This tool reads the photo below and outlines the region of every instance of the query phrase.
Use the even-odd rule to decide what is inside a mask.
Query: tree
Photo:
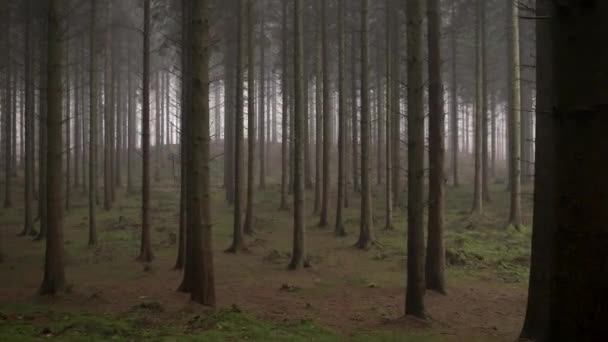
[[[346,94],[344,76],[345,78],[345,61],[344,54],[345,50],[344,15],[344,4],[343,0],[338,0],[338,12],[337,16],[338,24],[338,79],[338,166],[338,189],[336,211],[336,222],[334,232],[336,236],[342,236],[346,235],[344,224],[344,213],[346,190],[345,158],[346,150],[346,103],[345,98]]]
[[[112,156],[113,134],[113,115],[114,97],[112,77],[112,0],[107,0],[107,25],[105,29],[105,38],[104,42],[105,46],[104,85],[104,95],[103,99],[104,107],[104,193],[104,209],[108,211],[112,210],[114,181],[113,176],[113,160]]]
[[[444,167],[445,149],[444,142],[445,120],[441,72],[441,60],[440,41],[441,31],[440,8],[439,0],[428,0],[427,10],[428,43],[429,59],[428,63],[429,73],[429,173],[429,203],[426,265],[426,283],[427,289],[435,290],[441,293],[445,293],[445,256],[444,233],[445,199],[444,181],[445,177]]]
[[[359,237],[356,246],[361,249],[368,249],[375,241],[373,222],[371,195],[371,165],[370,160],[371,138],[371,124],[369,98],[369,81],[368,58],[368,0],[361,0],[361,191],[361,208],[360,231]]]
[[[259,188],[264,190],[266,186],[266,124],[265,120],[266,110],[266,87],[265,82],[266,82],[265,59],[265,26],[264,1],[261,1],[260,30],[260,40],[259,42],[260,56],[259,99],[259,106],[258,117],[259,123],[258,138],[260,147],[259,148],[260,171]]]
[[[281,144],[281,171],[280,210],[287,210],[287,189],[288,183],[287,179],[288,175],[288,147],[289,141],[287,121],[288,121],[289,104],[288,99],[288,80],[287,55],[288,45],[287,22],[287,1],[284,1],[282,8],[282,49],[281,47],[282,69],[281,89],[282,95],[282,108],[281,129],[282,133]]]
[[[63,248],[63,200],[64,180],[62,170],[63,141],[62,130],[62,97],[63,41],[61,19],[63,15],[62,11],[64,4],[62,0],[49,0],[48,9],[48,41],[47,94],[46,98],[48,102],[47,130],[48,134],[48,162],[47,177],[48,191],[47,202],[48,214],[44,276],[40,290],[41,295],[55,295],[65,284]]]
[[[422,49],[423,39],[423,26],[424,16],[422,0],[409,0],[406,5],[407,27],[407,58],[408,144],[408,201],[407,218],[408,228],[407,287],[405,307],[405,314],[422,318],[426,317],[424,301],[425,286],[424,233],[424,149],[425,145],[424,126],[424,108],[423,53]]]
[[[4,57],[6,58],[6,67],[7,71],[5,77],[5,96],[3,106],[4,129],[3,133],[4,145],[4,155],[5,177],[4,181],[5,187],[3,208],[12,208],[12,190],[11,183],[12,169],[15,167],[12,163],[12,125],[13,127],[12,121],[14,114],[10,109],[12,108],[11,83],[12,70],[10,53],[11,49],[11,41],[10,37],[11,23],[11,15],[9,3],[5,1],[3,10],[5,11],[5,18],[4,18],[6,34],[4,35],[5,45]]]
[[[519,11],[517,3],[508,0],[508,21],[507,28],[508,32],[509,72],[508,71],[509,93],[508,112],[509,116],[510,148],[510,174],[510,212],[508,221],[508,225],[513,227],[519,230],[522,226],[521,211],[521,165],[520,161],[521,157],[521,90],[520,67],[519,36]]]
[[[209,33],[209,9],[207,0],[194,0],[192,6],[191,34],[188,49],[192,57],[192,70],[193,74],[191,78],[192,104],[192,110],[189,114],[188,141],[189,146],[188,163],[188,223],[191,227],[192,266],[194,273],[192,278],[191,299],[195,302],[210,306],[215,306],[215,292],[211,235],[210,184],[210,124],[209,101],[209,48],[211,44]]]
[[[97,3],[96,0],[91,0],[90,4],[91,8],[90,15],[90,54],[89,77],[89,97],[90,95],[89,108],[89,160],[89,199],[88,203],[89,207],[89,234],[88,245],[92,246],[97,244],[96,215],[97,179],[97,140],[98,142],[97,133],[97,74],[96,69],[97,65],[96,50],[96,41],[95,37],[97,31],[96,12]]]
[[[322,194],[322,180],[323,174],[322,170],[323,138],[323,85],[322,77],[323,73],[322,64],[323,53],[322,36],[322,26],[323,22],[321,12],[322,0],[315,0],[314,4],[317,17],[317,25],[315,25],[315,106],[315,140],[315,183],[314,206],[314,213],[319,213],[321,208]]]
[[[254,6],[252,0],[247,0],[247,63],[247,80],[248,84],[247,88],[248,120],[248,153],[247,176],[247,205],[243,231],[248,235],[253,235],[254,213],[255,171],[255,151],[256,145],[255,138],[256,134],[255,115],[255,69],[254,46]],[[259,163],[264,164],[263,158]],[[263,117],[263,111],[259,113]]]
[[[305,193],[304,182],[304,126],[306,123],[304,119],[304,91],[303,28],[302,18],[303,14],[302,0],[295,0],[294,6],[294,38],[295,42],[294,65],[295,76],[294,81],[295,104],[294,121],[294,200],[294,229],[292,255],[288,268],[294,270],[309,266],[306,253],[305,236],[305,214],[304,197]]]
[[[608,336],[604,317],[608,314],[608,298],[603,291],[608,285],[608,279],[602,275],[608,264],[605,252],[608,230],[605,224],[608,214],[605,209],[608,204],[608,182],[602,175],[606,172],[605,153],[608,143],[605,138],[605,128],[608,123],[605,88],[608,84],[603,75],[608,71],[604,61],[608,56],[608,49],[602,45],[602,38],[608,31],[608,3],[601,1],[591,3],[542,1],[538,3],[549,10],[538,13],[547,16],[548,23],[538,23],[543,27],[539,33],[537,43],[538,58],[539,108],[537,131],[537,156],[536,177],[546,175],[535,199],[535,213],[547,220],[539,226],[538,236],[533,237],[533,260],[531,272],[531,296],[538,294],[540,298],[530,297],[539,311],[531,312],[528,305],[528,315],[535,319],[534,326],[525,325],[538,341],[588,341],[605,340]],[[545,283],[539,272],[548,272],[549,281]]]
[[[483,83],[483,55],[484,53],[481,41],[482,41],[483,27],[484,0],[476,0],[475,7],[476,11],[475,30],[475,89],[474,148],[474,189],[472,215],[483,215],[483,139],[483,117],[485,114],[483,111],[483,97],[485,97]]]
[[[142,225],[140,253],[136,260],[142,262],[151,262],[154,257],[151,247],[150,208],[150,110],[150,16],[150,0],[144,0],[144,13],[143,24],[144,28],[143,35],[143,63],[142,106],[142,204]]]
[[[385,0],[386,40],[386,49],[385,53],[386,61],[386,68],[385,72],[386,82],[386,142],[385,147],[386,161],[385,165],[386,169],[385,178],[386,217],[385,226],[386,231],[394,229],[393,224],[393,192],[392,188],[393,184],[392,179],[393,172],[392,171],[392,132],[393,110],[394,112],[392,97],[393,86],[392,85],[393,80],[392,73],[392,40],[391,36],[392,30],[391,28],[393,15],[391,9],[391,0]]]
[[[243,86],[244,56],[243,51],[244,45],[245,27],[247,19],[246,14],[246,0],[238,0],[238,20],[237,51],[236,55],[237,61],[236,96],[235,131],[234,185],[235,199],[233,219],[233,240],[231,245],[227,250],[228,253],[234,253],[243,248],[243,231],[242,216],[243,194],[243,178],[242,174],[243,156],[243,132],[244,128],[243,107],[244,102],[243,97]]]
[[[457,47],[456,6],[456,1],[451,1],[451,16],[450,39],[451,52],[452,56],[451,63],[451,78],[450,101],[450,140],[452,177],[454,187],[459,187],[459,160],[458,107],[458,95],[457,70]]]
[[[328,0],[322,0],[322,6],[321,17],[322,25],[321,31],[322,55],[322,65],[323,109],[323,164],[322,187],[321,208],[319,226],[324,227],[328,225],[329,196],[330,178],[331,127],[330,118],[330,90],[329,79],[330,75],[329,64],[329,51],[327,14]]]
[[[26,137],[25,141],[26,145],[25,150],[25,181],[24,202],[25,210],[24,227],[20,235],[23,236],[29,236],[36,235],[33,219],[33,202],[35,181],[34,178],[34,158],[35,154],[34,145],[34,136],[35,114],[33,109],[32,96],[33,92],[31,45],[32,12],[31,10],[32,4],[30,0],[25,3],[26,9],[25,38],[24,42],[25,46],[24,53],[25,95],[26,99],[25,106],[25,133]],[[40,211],[41,229],[41,236],[43,237],[41,228],[46,227],[46,215]],[[43,192],[40,196],[40,202],[46,201],[46,198]],[[43,175],[44,169],[41,162],[40,171],[41,178],[47,174]],[[41,124],[46,126],[46,121],[43,121],[44,115],[41,115]],[[40,182],[41,192],[43,187],[46,182]],[[39,208],[46,208],[46,203],[42,203]],[[41,136],[46,130],[40,127]]]

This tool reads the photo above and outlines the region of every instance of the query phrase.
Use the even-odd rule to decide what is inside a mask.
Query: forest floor
[[[182,272],[172,270],[176,258],[179,192],[176,183],[153,183],[152,212],[154,263],[144,265],[135,261],[139,246],[139,196],[128,196],[120,189],[112,212],[98,208],[99,245],[93,248],[87,247],[87,205],[82,190],[72,190],[72,207],[65,219],[66,275],[69,284],[65,292],[54,299],[36,296],[42,277],[44,243],[17,236],[22,227],[23,208],[0,209],[0,231],[4,262],[0,264],[0,341],[59,340],[80,341],[105,340],[306,341],[514,341],[522,325],[526,301],[530,230],[519,232],[504,228],[508,212],[508,196],[503,184],[492,185],[492,200],[483,216],[472,219],[469,214],[472,195],[467,187],[447,189],[447,296],[428,292],[426,300],[430,320],[425,322],[403,317],[406,271],[406,228],[404,207],[395,212],[395,230],[385,232],[382,193],[375,194],[374,208],[378,245],[367,252],[353,248],[358,232],[358,198],[349,194],[350,207],[346,212],[347,238],[333,237],[333,224],[326,228],[317,227],[318,218],[311,214],[308,220],[307,242],[312,268],[295,272],[287,271],[292,235],[291,213],[278,211],[278,186],[271,185],[256,194],[255,236],[248,239],[248,251],[237,255],[223,253],[231,241],[232,209],[223,202],[223,189],[215,188],[213,205],[215,264],[218,310],[211,311],[189,303],[188,295],[176,292]],[[529,193],[523,195],[526,220],[530,222],[531,197]],[[312,190],[307,203],[312,204]]]

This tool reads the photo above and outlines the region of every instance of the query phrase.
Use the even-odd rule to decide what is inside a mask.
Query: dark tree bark
[[[113,200],[112,194],[114,185],[113,172],[113,159],[112,155],[113,135],[113,105],[114,101],[113,97],[112,66],[112,0],[108,0],[106,9],[107,13],[107,26],[105,29],[105,43],[104,88],[104,176],[104,209],[109,212],[112,208]]]
[[[90,45],[89,84],[89,94],[90,98],[89,105],[89,117],[89,186],[89,233],[88,246],[97,245],[96,214],[97,182],[97,160],[98,162],[97,152],[98,140],[97,135],[98,129],[97,108],[97,77],[96,38],[97,27],[96,12],[97,4],[96,0],[91,0],[90,4],[91,8],[90,27]]]
[[[65,100],[66,98],[65,107],[65,143],[66,145],[65,152],[66,157],[65,162],[66,167],[65,172],[66,184],[65,193],[65,210],[69,211],[71,206],[70,202],[71,174],[71,133],[71,102],[70,79],[70,71],[69,64],[70,66],[69,51],[69,39],[66,39],[64,44],[65,48],[65,57],[67,61],[65,68]],[[66,32],[70,33],[69,28]]]
[[[368,45],[368,0],[361,0],[361,86],[361,212],[359,237],[356,246],[361,249],[368,249],[375,241],[373,222],[371,190],[371,165],[370,161],[371,143],[371,125],[369,95]]]
[[[264,6],[265,4],[262,0],[261,4],[260,27],[260,38],[259,42],[260,56],[259,99],[259,106],[258,115],[259,125],[258,130],[260,170],[259,179],[259,189],[265,189],[266,185],[266,124],[265,120],[266,110],[266,90],[265,47],[265,23]]]
[[[288,266],[289,270],[296,270],[308,266],[305,243],[305,214],[304,197],[305,193],[304,182],[304,125],[306,125],[304,111],[304,72],[303,49],[303,0],[295,0],[294,7],[294,37],[295,41],[294,64],[294,89],[295,101],[294,124],[294,217],[294,229],[292,255],[291,260]]]
[[[445,120],[441,71],[441,58],[440,43],[441,35],[440,0],[428,0],[427,7],[428,48],[429,56],[429,145],[429,204],[426,265],[426,288],[445,294],[446,289],[445,280],[445,246],[444,237],[445,203],[445,173],[444,169],[445,149],[444,137],[445,127]]]
[[[391,5],[391,0],[385,0],[386,38],[386,48],[385,53],[386,63],[385,67],[386,87],[386,142],[385,147],[386,161],[385,165],[386,169],[385,176],[385,197],[386,201],[385,206],[386,214],[385,229],[390,230],[394,229],[393,222],[393,198],[392,185],[393,187],[392,170],[393,166],[391,157],[392,153],[392,131],[393,111],[394,111],[392,98],[393,85],[392,87],[393,78],[391,70],[392,64],[392,29],[393,17]]]
[[[483,109],[483,97],[485,97],[483,85],[483,56],[484,52],[482,46],[482,42],[483,11],[485,0],[477,0],[475,4],[476,11],[475,30],[475,77],[476,81],[475,86],[475,91],[474,146],[474,187],[472,215],[482,215],[483,213],[483,119],[484,114]]]
[[[47,200],[48,214],[44,277],[40,289],[40,295],[54,295],[65,285],[63,241],[63,200],[64,180],[62,172],[63,149],[62,132],[62,101],[63,41],[61,20],[62,16],[61,10],[64,8],[62,0],[49,0],[48,9],[48,74],[47,91],[48,111],[47,123],[48,129],[48,166],[47,175],[48,193]]]
[[[34,140],[34,126],[35,114],[33,108],[33,91],[31,45],[32,13],[32,4],[30,0],[26,0],[26,21],[24,25],[24,43],[25,47],[23,56],[24,60],[25,103],[25,109],[24,113],[25,117],[25,168],[24,211],[24,227],[20,235],[23,236],[29,236],[36,235],[34,227],[33,206],[34,188],[35,184],[34,175],[35,170],[34,159],[35,155]],[[41,210],[39,214],[41,222],[41,233],[43,228],[46,227],[46,216]],[[46,201],[46,197],[43,192],[40,197],[40,208],[46,208],[46,204],[41,201]],[[46,132],[46,126],[44,129],[41,125],[47,125],[41,112],[41,123],[40,132]],[[41,163],[40,170],[40,177],[46,177],[46,174],[41,174],[47,170]],[[40,183],[41,191],[46,181]],[[13,93],[17,91],[13,88]],[[15,104],[13,99],[13,106]]]
[[[255,17],[253,0],[247,0],[247,81],[248,127],[248,150],[247,173],[247,204],[243,231],[248,235],[253,235],[254,231],[254,212],[255,172],[256,126],[255,99],[255,69],[254,46],[254,25]],[[263,158],[259,161],[263,165]]]
[[[323,166],[321,208],[319,226],[325,228],[328,224],[329,198],[329,190],[331,181],[330,168],[331,138],[330,88],[329,79],[330,75],[329,64],[329,47],[327,15],[328,0],[322,0],[322,12],[321,10],[322,26],[322,51],[323,107]]]
[[[321,30],[322,31],[321,0],[314,0],[315,12],[317,15],[315,33],[315,127],[315,184],[314,207],[314,213],[319,213],[321,209],[322,193],[322,181],[323,173],[322,169],[323,161],[322,157],[323,151],[323,88],[322,77],[323,71],[322,66],[323,50]]]
[[[192,267],[194,271],[191,292],[191,300],[198,303],[209,306],[216,306],[211,234],[210,185],[210,140],[209,79],[209,57],[210,53],[209,18],[208,0],[195,0],[192,5],[191,42],[188,46],[192,57],[192,70],[193,74],[191,78],[192,100],[192,110],[189,114],[188,142],[191,152],[188,156],[188,182],[189,186],[188,197],[188,223],[191,227]]]
[[[4,145],[5,180],[5,186],[3,208],[12,208],[12,199],[13,193],[11,184],[11,180],[13,169],[15,166],[12,162],[12,143],[13,139],[12,134],[12,122],[15,115],[12,110],[11,81],[12,76],[11,49],[11,41],[10,37],[11,25],[11,14],[9,4],[9,2],[5,2],[3,10],[5,11],[5,32],[4,39],[6,40],[5,45],[6,50],[4,52],[6,60],[6,65],[5,67],[8,72],[5,73],[5,94],[3,110],[3,117],[4,129],[3,133]]]
[[[424,222],[424,149],[425,145],[424,126],[424,115],[423,46],[423,23],[424,19],[423,0],[409,0],[406,5],[407,27],[407,53],[408,119],[408,205],[407,214],[408,230],[407,287],[405,307],[405,314],[422,318],[426,318],[424,301],[425,289]]]
[[[136,260],[142,262],[151,262],[154,258],[151,247],[150,208],[150,106],[150,6],[150,0],[144,0],[144,13],[143,24],[144,28],[143,35],[143,66],[142,103],[143,101],[142,110],[142,225],[140,253]]]
[[[243,140],[244,120],[243,108],[244,104],[243,74],[245,61],[244,58],[244,49],[245,27],[247,21],[246,0],[238,0],[238,20],[237,51],[236,56],[237,60],[236,91],[235,136],[234,190],[235,194],[235,201],[233,217],[233,238],[231,246],[225,251],[232,254],[244,248],[243,233],[243,222],[242,215],[243,207],[243,169],[242,171],[244,148]]]
[[[459,119],[458,114],[458,94],[457,65],[457,47],[456,6],[456,1],[451,1],[451,13],[450,42],[452,58],[451,63],[451,78],[450,101],[450,148],[452,179],[454,187],[459,187],[460,183],[459,178],[459,154],[460,150],[459,145],[459,127],[458,123]]]
[[[285,1],[282,7],[282,47],[281,51],[282,65],[282,77],[281,81],[282,93],[282,116],[281,161],[281,171],[280,210],[287,210],[288,206],[287,204],[288,170],[288,146],[289,142],[288,131],[288,124],[287,126],[289,107],[288,98],[288,76],[287,59],[288,45],[287,22],[287,2]]]
[[[346,190],[345,164],[346,144],[346,136],[345,132],[346,128],[345,122],[346,116],[346,103],[345,98],[346,94],[345,85],[345,60],[344,55],[345,49],[344,34],[344,0],[338,0],[338,12],[337,16],[338,26],[338,113],[338,176],[337,174],[338,188],[336,210],[336,222],[334,232],[335,236],[345,236],[346,234],[344,223],[344,213]]]

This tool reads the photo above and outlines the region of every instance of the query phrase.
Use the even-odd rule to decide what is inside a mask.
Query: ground
[[[187,295],[175,292],[181,280],[181,272],[172,270],[176,255],[178,187],[172,180],[153,184],[152,218],[154,262],[148,265],[135,262],[139,240],[139,196],[128,196],[120,188],[113,211],[107,212],[98,207],[99,246],[87,247],[87,214],[86,199],[81,190],[71,190],[73,202],[65,221],[66,273],[68,284],[66,291],[56,298],[40,297],[35,294],[41,282],[44,251],[44,243],[17,236],[22,227],[23,208],[0,211],[0,233],[4,262],[0,264],[0,341],[23,341],[43,339],[70,340],[188,340],[221,341],[227,340],[294,341],[514,341],[521,328],[525,308],[530,236],[529,228],[519,232],[505,227],[508,210],[508,194],[501,183],[492,185],[492,201],[483,217],[469,217],[472,194],[465,187],[447,189],[448,294],[444,295],[428,292],[426,300],[430,320],[425,322],[403,317],[406,269],[406,237],[405,208],[396,211],[395,231],[382,231],[384,219],[382,193],[375,194],[374,206],[378,245],[367,252],[354,249],[358,226],[358,202],[356,194],[349,194],[350,206],[346,213],[347,238],[333,237],[333,227],[319,228],[314,214],[308,217],[307,242],[312,268],[294,272],[287,270],[292,234],[291,213],[278,211],[278,186],[274,183],[256,194],[255,236],[248,239],[248,251],[237,255],[225,254],[231,238],[231,209],[223,202],[223,190],[215,186],[213,199],[215,263],[218,308],[215,312],[190,303]],[[524,206],[528,223],[531,196],[524,193]],[[306,210],[312,211],[312,192]]]

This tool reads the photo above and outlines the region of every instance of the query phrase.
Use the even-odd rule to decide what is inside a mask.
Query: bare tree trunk
[[[24,43],[25,47],[23,56],[24,60],[25,103],[25,178],[24,205],[25,209],[24,226],[21,236],[31,236],[36,234],[34,227],[33,212],[33,203],[35,178],[34,174],[35,170],[34,159],[35,155],[34,140],[35,122],[35,114],[33,108],[33,91],[31,45],[32,11],[32,1],[26,0],[26,21],[24,25],[25,32]],[[43,130],[42,124],[46,125],[43,113],[40,113],[41,127],[40,126],[41,138],[43,132],[46,132],[46,126]],[[42,211],[40,211],[41,229],[46,226],[46,217]],[[46,208],[46,203],[41,202],[46,201],[46,197],[41,194],[39,208]],[[46,170],[41,162],[40,171],[40,177],[46,177]],[[45,182],[40,182],[41,191]],[[39,152],[44,154],[45,149]],[[46,69],[41,67],[41,71]],[[15,87],[12,92],[16,92]],[[15,99],[12,104],[15,105]]]
[[[423,23],[424,19],[423,0],[411,0],[406,3],[407,27],[407,53],[408,117],[407,122],[408,126],[408,213],[407,217],[408,225],[407,289],[405,307],[405,314],[422,318],[426,318],[424,300],[425,290],[424,223],[424,147],[425,143],[424,128],[424,116],[423,45]]]
[[[331,138],[330,88],[329,79],[330,75],[329,64],[329,52],[327,13],[327,4],[328,0],[322,0],[322,11],[321,15],[322,21],[322,61],[323,83],[323,174],[322,178],[323,182],[322,190],[320,219],[319,224],[320,227],[326,227],[328,224],[329,198],[329,190],[331,181],[330,168],[330,159],[332,136]]]
[[[97,30],[96,10],[97,4],[96,0],[90,0],[91,10],[90,25],[90,58],[89,73],[90,77],[89,82],[90,109],[89,130],[89,205],[89,233],[88,246],[97,245],[96,214],[97,178],[97,160],[98,162],[97,152],[98,140],[97,135],[98,129],[97,125],[98,121],[97,116],[97,75],[96,40],[95,38]]]
[[[259,93],[259,108],[258,115],[259,125],[258,129],[259,139],[259,150],[260,170],[259,189],[265,189],[266,185],[266,155],[265,157],[266,149],[266,127],[265,125],[266,105],[265,101],[266,91],[265,50],[265,16],[264,12],[265,6],[265,2],[261,0],[260,9],[261,14],[260,31],[260,38],[259,42],[260,50],[260,73],[259,84],[260,88]],[[249,48],[253,50],[253,46]]]
[[[64,7],[62,0],[50,0],[48,6],[48,64],[47,68],[48,74],[47,90],[48,112],[47,122],[48,130],[48,166],[47,175],[48,194],[47,198],[48,216],[44,275],[39,294],[46,295],[54,295],[65,285],[63,241],[63,188],[62,159],[63,152],[62,129],[62,87],[63,39],[60,21],[62,17],[61,11]]]
[[[314,208],[314,213],[319,213],[321,209],[322,193],[322,179],[323,175],[322,170],[323,161],[322,157],[323,151],[323,93],[322,72],[323,74],[322,63],[323,53],[321,27],[323,23],[321,14],[322,0],[315,0],[315,11],[318,16],[315,32],[315,123],[316,127],[315,132],[315,161],[315,185]]]
[[[66,158],[65,162],[66,166],[66,171],[65,207],[66,211],[70,211],[70,192],[71,182],[70,178],[71,174],[71,170],[70,166],[71,162],[71,121],[71,102],[70,79],[70,71],[69,64],[70,66],[69,49],[69,39],[66,39],[65,44],[65,57],[67,62],[65,68],[65,97],[66,101],[64,106],[65,108],[65,133],[66,138],[65,141],[66,145],[65,152]],[[69,27],[66,33],[70,34]]]
[[[353,186],[355,192],[361,192],[359,165],[359,135],[358,130],[360,122],[357,115],[358,111],[357,94],[357,54],[356,35],[356,31],[353,27],[351,34],[351,101],[352,141],[352,154]]]
[[[192,109],[189,121],[189,150],[193,152],[188,155],[188,174],[189,184],[188,199],[189,225],[191,225],[192,266],[195,271],[193,278],[191,293],[191,300],[198,303],[209,306],[215,306],[215,291],[211,227],[210,192],[210,139],[209,82],[209,63],[210,47],[208,2],[204,0],[195,0],[192,5],[191,42],[188,47],[192,56]]]
[[[476,17],[475,40],[475,62],[476,66],[475,73],[476,80],[475,89],[475,98],[474,141],[474,193],[472,213],[475,215],[481,215],[483,212],[483,120],[484,113],[483,108],[483,97],[485,97],[483,83],[483,55],[482,38],[483,14],[484,0],[476,0]]]
[[[287,2],[284,1],[282,11],[282,49],[281,53],[282,57],[282,78],[281,82],[282,90],[282,120],[281,167],[281,179],[280,210],[287,210],[288,206],[287,204],[288,170],[288,153],[287,153],[289,141],[287,124],[289,104],[288,103],[288,82],[287,53],[288,45],[287,22]]]
[[[401,181],[401,155],[403,147],[401,141],[401,76],[402,72],[401,67],[401,43],[400,39],[401,35],[399,17],[398,13],[393,13],[393,20],[392,24],[393,28],[392,43],[393,54],[392,63],[392,81],[391,86],[393,87],[392,94],[393,98],[392,110],[393,114],[392,121],[392,175],[393,207],[403,204],[403,199]],[[400,0],[393,0],[393,6],[396,6]]]
[[[305,193],[304,182],[304,125],[306,125],[304,111],[304,71],[303,48],[303,24],[302,20],[303,12],[302,0],[295,0],[294,9],[294,34],[295,42],[294,65],[294,86],[295,98],[294,129],[295,133],[294,138],[294,228],[292,256],[288,268],[294,270],[309,266],[306,253],[305,240],[305,214],[304,197]]]
[[[140,252],[137,260],[141,262],[151,262],[154,257],[151,249],[150,206],[150,110],[150,38],[151,34],[150,29],[150,0],[144,0],[143,63],[142,121],[142,219],[142,228]]]
[[[128,47],[127,58],[127,76],[128,110],[127,114],[128,118],[127,122],[128,132],[127,161],[127,194],[135,194],[134,176],[136,137],[136,98],[133,80],[133,74],[131,56],[131,49]],[[128,39],[129,43],[128,46],[133,46],[132,42],[133,34],[129,34]]]
[[[361,213],[359,237],[356,246],[361,249],[368,249],[375,241],[373,222],[371,191],[371,165],[370,161],[371,141],[371,128],[369,94],[368,46],[368,0],[361,0],[361,102],[361,192]]]
[[[255,154],[256,144],[255,139],[256,135],[255,90],[255,69],[254,46],[254,15],[253,0],[247,0],[247,22],[248,26],[247,33],[247,80],[248,84],[247,88],[248,94],[247,93],[248,115],[248,142],[247,185],[247,203],[246,214],[244,224],[244,232],[248,235],[253,235],[254,231],[254,212],[255,172]],[[263,165],[263,158],[259,161]],[[261,111],[260,115],[264,114]]]
[[[445,120],[441,72],[441,56],[440,45],[441,33],[440,0],[428,0],[427,9],[427,15],[429,64],[429,203],[426,266],[426,288],[445,294],[446,289],[445,280],[445,244],[444,240],[445,194],[444,184],[445,176],[444,166],[445,152],[444,134],[445,130]]]
[[[451,68],[451,83],[450,110],[451,114],[450,123],[450,138],[452,179],[454,187],[459,187],[460,183],[459,178],[459,154],[460,150],[459,146],[458,109],[458,83],[456,71],[457,71],[457,39],[456,16],[456,1],[451,1],[451,18],[452,22],[450,30],[450,42],[452,55]]]
[[[231,245],[226,252],[231,253],[235,253],[239,250],[244,248],[242,211],[243,201],[243,176],[242,172],[244,148],[243,143],[244,119],[243,109],[244,103],[243,76],[245,60],[243,51],[244,47],[245,27],[247,21],[246,12],[246,0],[238,0],[238,22],[237,51],[236,55],[237,61],[236,96],[235,131],[235,144],[234,183],[235,203],[233,217],[233,240]]]
[[[393,183],[392,176],[392,132],[393,110],[394,112],[392,97],[393,86],[392,85],[393,79],[391,70],[392,66],[392,40],[391,36],[392,32],[393,17],[391,5],[391,0],[385,0],[386,39],[386,48],[385,53],[386,63],[385,67],[386,87],[386,140],[385,147],[386,161],[385,184],[386,214],[385,229],[390,230],[394,229],[393,222],[393,198],[392,187]]]
[[[12,111],[11,82],[12,75],[11,50],[11,41],[10,37],[11,25],[11,14],[9,4],[9,2],[5,2],[3,10],[5,11],[4,18],[6,34],[3,36],[6,41],[4,55],[6,59],[5,88],[5,97],[3,107],[4,129],[3,134],[4,144],[5,180],[5,187],[3,208],[12,208],[12,198],[13,194],[11,180],[13,169],[17,166],[12,163],[12,143],[13,139],[12,134],[12,122],[15,117],[15,113]]]
[[[522,226],[521,209],[521,163],[520,165],[521,153],[520,143],[521,137],[521,103],[519,37],[519,13],[518,4],[508,0],[509,11],[508,18],[508,40],[509,62],[509,100],[508,109],[510,120],[510,165],[510,212],[508,221],[508,225],[513,227],[519,230]]]
[[[487,203],[491,202],[489,190],[489,131],[488,108],[488,78],[487,59],[486,36],[486,3],[485,1],[481,3],[480,16],[480,38],[481,60],[481,87],[483,96],[480,100],[482,115],[482,195],[483,201]]]
[[[155,148],[154,159],[154,180],[156,183],[160,182],[160,178],[161,148],[161,134],[162,108],[161,99],[162,99],[160,82],[161,78],[161,71],[154,72],[155,112],[155,135],[154,144]]]
[[[114,184],[113,178],[112,153],[112,127],[113,95],[112,72],[112,0],[108,0],[107,5],[107,25],[105,35],[105,64],[104,69],[105,73],[104,78],[104,208],[107,212],[112,209],[112,191]]]
[[[345,140],[345,129],[346,103],[345,98],[346,94],[344,77],[345,73],[345,61],[344,54],[345,50],[344,33],[344,0],[338,0],[338,12],[337,16],[338,26],[338,97],[339,97],[338,104],[338,176],[337,174],[338,188],[336,210],[336,222],[334,232],[335,236],[346,236],[344,224],[344,212],[346,191],[345,162],[346,147]]]

